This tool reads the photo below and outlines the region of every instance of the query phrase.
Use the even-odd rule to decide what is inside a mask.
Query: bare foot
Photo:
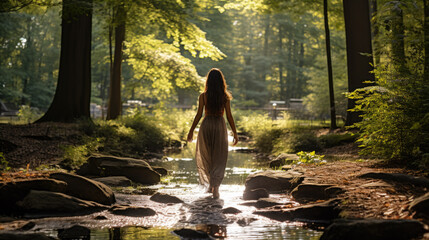
[[[211,186],[209,186],[206,192],[209,193],[213,193],[213,187]]]

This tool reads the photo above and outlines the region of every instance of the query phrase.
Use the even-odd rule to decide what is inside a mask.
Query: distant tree
[[[111,71],[110,86],[107,115],[107,119],[116,119],[121,113],[122,100],[121,99],[121,86],[123,55],[123,43],[127,34],[125,30],[126,26],[130,31],[141,32],[142,36],[147,35],[146,28],[151,28],[156,31],[162,36],[173,40],[173,45],[178,46],[182,45],[183,49],[188,51],[194,56],[198,55],[200,58],[209,57],[218,60],[225,55],[205,38],[205,33],[190,20],[199,17],[194,13],[200,10],[200,5],[208,4],[212,1],[188,1],[184,3],[175,0],[153,1],[133,1],[129,0],[120,2],[109,0],[108,5],[113,9],[114,13],[112,23],[115,30],[115,47]]]
[[[328,2],[329,1],[325,0],[323,2],[324,15],[325,35],[326,51],[327,59],[328,79],[330,102],[330,120],[331,118],[330,128],[333,129],[337,128],[336,122],[335,101],[334,88],[333,79],[332,66],[331,51],[330,34],[328,16]]]
[[[61,48],[59,72],[57,87],[53,100],[48,110],[37,122],[55,121],[58,122],[70,122],[80,118],[90,118],[90,113],[89,108],[91,88],[91,47],[92,13],[92,0],[63,0],[62,7],[62,19]]]
[[[374,81],[374,76],[371,72],[373,63],[372,55],[371,35],[370,22],[369,5],[368,0],[343,0],[344,14],[346,34],[347,61],[348,79],[348,91],[352,92],[357,89],[367,86],[366,81]],[[346,120],[346,125],[349,126],[361,120],[360,113],[359,111],[349,111],[355,107],[355,99],[348,99],[348,108]]]

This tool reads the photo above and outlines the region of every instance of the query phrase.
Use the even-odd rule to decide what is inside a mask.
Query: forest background
[[[372,58],[367,65],[376,67],[371,78],[360,80],[365,86],[350,94],[350,71],[347,56],[345,12],[346,2],[334,0],[326,1],[252,1],[244,0],[224,1],[218,0],[172,1],[94,1],[91,5],[91,62],[90,77],[91,81],[90,102],[107,107],[113,90],[119,91],[120,102],[124,104],[128,100],[139,100],[155,109],[164,109],[195,105],[197,96],[204,86],[204,76],[212,66],[220,68],[224,73],[234,98],[233,104],[235,108],[260,108],[268,106],[270,100],[282,100],[288,107],[291,99],[302,99],[306,110],[299,118],[312,119],[328,119],[332,112],[328,77],[325,16],[329,23],[332,65],[335,114],[347,118],[348,96],[359,103],[355,109],[363,116],[363,121],[353,121],[349,124],[360,129],[359,141],[367,154],[383,158],[405,160],[419,166],[427,166],[429,162],[428,68],[428,9],[426,0],[418,1],[407,0],[397,1],[375,0],[365,1],[367,13],[371,20],[370,39],[373,51],[359,53]],[[0,99],[4,102],[20,107],[20,114],[32,116],[47,111],[54,97],[60,70],[61,24],[65,3],[70,2],[90,3],[92,1],[5,1],[2,5],[0,17]],[[112,81],[117,77],[120,85],[112,87]],[[119,66],[120,74],[115,76],[115,66]],[[114,59],[122,47],[118,62]],[[77,15],[90,15],[83,10]]]

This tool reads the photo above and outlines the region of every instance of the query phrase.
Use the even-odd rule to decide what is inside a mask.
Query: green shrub
[[[283,130],[279,128],[273,128],[271,129],[266,131],[257,136],[255,140],[255,145],[258,151],[264,153],[271,153],[275,147],[277,143],[282,136],[283,134]]]
[[[5,158],[3,152],[0,152],[0,172],[5,172],[10,170],[10,167],[7,165],[9,164],[7,160]]]
[[[294,153],[302,151],[319,151],[321,148],[315,133],[310,130],[303,129],[301,128],[296,128],[298,129],[293,129],[293,131],[289,132],[285,139],[287,148],[289,151]]]
[[[341,145],[346,143],[350,143],[355,141],[356,139],[356,135],[351,133],[347,133],[343,134],[331,134],[323,135],[318,138],[319,143],[322,148],[328,148]]]
[[[326,164],[326,162],[324,159],[323,161],[324,155],[318,155],[314,152],[316,151],[308,152],[301,151],[297,153],[297,156],[300,158],[295,162],[294,162],[295,164],[306,163],[315,164],[317,165]]]
[[[38,109],[30,107],[31,106],[26,105],[22,105],[19,110],[18,115],[19,120],[26,123],[30,123],[35,121],[41,117],[42,115],[42,114]]]
[[[353,111],[361,111],[363,120],[353,126],[361,130],[358,140],[363,148],[362,153],[368,155],[389,160],[398,160],[406,165],[412,165],[416,167],[424,163],[425,155],[429,153],[429,88],[421,73],[411,74],[405,74],[387,66],[380,66],[375,69],[376,81],[374,82],[375,86],[359,89],[348,96],[356,100],[357,104]]]

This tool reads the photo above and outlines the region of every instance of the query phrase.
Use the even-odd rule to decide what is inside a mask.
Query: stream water
[[[198,177],[195,163],[192,158],[194,154],[195,144],[191,143],[179,153],[167,154],[165,160],[155,163],[172,171],[171,175],[163,179],[162,184],[141,188],[134,188],[116,189],[116,197],[119,204],[135,206],[150,207],[156,211],[157,215],[150,217],[129,217],[114,215],[107,211],[100,212],[85,216],[32,219],[36,224],[35,232],[42,232],[55,238],[60,230],[78,224],[91,229],[91,239],[101,240],[108,239],[136,240],[141,239],[181,239],[171,231],[185,227],[205,231],[215,238],[238,239],[294,239],[298,240],[319,239],[321,232],[305,228],[298,223],[282,223],[252,214],[256,207],[243,205],[245,201],[241,199],[244,188],[244,182],[248,174],[256,171],[253,158],[253,154],[234,151],[230,151],[224,181],[220,188],[220,199],[212,199],[202,186],[198,185]],[[184,204],[163,204],[149,200],[150,195],[154,190],[176,196],[183,200]],[[223,214],[221,210],[228,207],[235,207],[243,212],[237,214]],[[288,200],[272,193],[270,197],[284,202]],[[135,194],[125,194],[126,190]],[[100,216],[103,216],[103,220],[99,220]]]

